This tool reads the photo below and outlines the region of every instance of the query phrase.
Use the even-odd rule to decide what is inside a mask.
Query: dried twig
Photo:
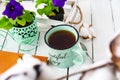
[[[80,20],[77,22],[75,22],[69,21],[70,24],[78,24],[82,22],[83,16],[81,9],[77,4],[76,6],[79,11],[80,15]]]
[[[94,61],[86,51],[86,54],[91,61],[93,64],[94,62]]]
[[[86,54],[88,57],[92,62],[93,64],[94,62],[94,61],[90,56],[87,51],[88,51],[86,46],[82,43],[80,41],[80,44],[82,48],[86,53]]]
[[[80,25],[79,29],[79,33],[80,31],[83,26],[83,25],[84,24]]]

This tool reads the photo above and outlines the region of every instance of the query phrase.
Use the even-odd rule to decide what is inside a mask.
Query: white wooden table
[[[96,32],[96,38],[92,40],[89,40],[87,41],[80,38],[80,41],[86,45],[88,50],[88,52],[92,59],[94,59],[95,63],[99,62],[100,61],[104,61],[108,59],[110,59],[109,44],[109,43],[111,39],[114,35],[115,33],[119,31],[120,27],[120,0],[79,0],[79,6],[81,7],[83,14],[83,22],[90,24],[92,23],[93,26]],[[40,25],[38,25],[38,26],[40,30],[39,38],[39,42],[38,46],[28,52],[29,51],[22,51],[19,49],[22,49],[24,47],[24,49],[28,46],[24,46],[21,45],[17,43],[9,36],[6,33],[0,32],[6,38],[1,38],[0,41],[0,45],[2,45],[1,50],[6,51],[14,52],[19,53],[30,54],[34,54],[44,56],[48,56],[48,53],[46,45],[44,42],[44,38],[43,38],[46,31],[42,31]],[[70,68],[66,69],[64,69],[53,67],[54,68],[52,69],[56,71],[56,78],[61,77],[65,75],[69,75],[71,73],[81,70],[84,66],[88,66],[88,67],[93,64],[91,62],[88,58],[87,61],[82,65],[76,65]],[[36,8],[32,7],[34,3],[30,1],[26,3],[27,2],[22,3],[24,4],[26,8],[35,10],[34,9]],[[64,79],[65,80],[78,80],[80,76],[80,74],[78,74],[78,75]],[[3,8],[1,6],[3,5],[0,5],[0,15]],[[75,26],[77,25],[72,25]],[[61,24],[60,22],[59,24]],[[50,25],[49,26],[50,28]]]

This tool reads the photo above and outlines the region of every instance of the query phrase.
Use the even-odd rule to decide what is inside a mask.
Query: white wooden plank
[[[3,12],[5,7],[4,6],[3,2],[1,3],[0,4],[0,18],[2,16],[2,12]]]
[[[45,44],[44,39],[45,32],[40,32],[39,43],[37,50],[36,55],[47,56],[48,56],[48,51],[49,53],[47,45]]]
[[[113,16],[113,18],[115,26],[115,31],[117,31],[115,32],[120,31],[120,0],[111,0],[111,5]]]
[[[36,48],[37,44],[37,41],[34,42],[30,44],[21,44],[19,51],[19,53],[28,54],[34,55],[35,53]]]
[[[77,74],[77,75],[69,77],[69,80],[79,80],[79,79],[81,75],[82,74]]]
[[[53,72],[55,76],[54,75],[55,80],[56,80],[62,77],[67,75],[67,69],[63,68],[53,67],[55,66],[50,66],[52,72]],[[61,80],[66,80],[66,78],[65,78]]]
[[[7,35],[6,40],[7,43],[4,49],[2,50],[7,51],[14,52],[18,52],[18,46],[19,44],[12,39],[9,35]]]
[[[31,11],[35,11],[35,2],[31,1],[22,1],[21,5],[22,4],[24,8],[24,9],[31,10]]]
[[[91,6],[90,8],[91,4],[90,6],[90,0],[81,0],[80,2],[79,0],[79,5],[82,11],[83,15],[83,22],[89,24],[91,24],[91,8],[90,10]],[[87,56],[87,59],[85,63],[81,65],[76,65],[70,68],[69,70],[69,74],[76,72],[82,68],[80,67],[84,67],[84,65],[88,65],[92,63]],[[83,40],[81,37],[79,42],[81,42],[85,44],[88,50],[88,54],[92,57],[92,41],[90,40]],[[68,80],[78,80],[80,77],[80,75],[76,75],[68,78],[70,79]],[[80,25],[81,24],[77,25],[72,25],[75,26],[78,30],[78,28]],[[79,19],[79,18],[77,15],[75,21],[78,21]]]
[[[102,59],[103,60],[110,57],[107,56],[108,53],[107,53],[109,50],[109,46],[108,48],[109,42],[109,41],[111,37],[114,33],[114,27],[112,17],[110,4],[110,0],[92,0],[92,8],[93,24],[94,29],[95,27],[97,37],[98,38],[94,39],[94,44],[93,42],[94,46],[94,51],[95,61],[98,61]]]
[[[1,29],[0,30],[0,50],[4,49],[7,43],[5,39],[6,35],[6,31]],[[4,31],[5,31],[5,32],[4,33]]]
[[[22,50],[19,50],[19,53],[26,54],[34,55],[35,54],[35,50],[26,51]]]

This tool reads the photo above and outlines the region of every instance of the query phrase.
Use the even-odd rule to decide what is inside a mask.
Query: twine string
[[[74,22],[70,21],[69,20],[69,24],[77,24],[81,23],[83,19],[83,15],[81,9],[77,4],[76,6],[79,12],[80,16],[80,17],[79,21]]]

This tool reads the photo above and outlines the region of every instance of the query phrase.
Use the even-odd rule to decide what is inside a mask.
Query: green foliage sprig
[[[15,10],[16,8],[15,9],[16,5],[18,6],[20,2],[15,2],[16,1],[14,0],[14,3],[13,1],[12,3],[13,0],[11,0],[11,2],[10,4],[10,0],[8,3],[8,0],[6,6],[7,6],[6,9],[6,13],[4,13],[5,11],[2,13],[6,14],[1,18],[0,19],[0,28],[2,28],[6,30],[8,30],[14,26],[15,27],[22,27],[27,26],[33,22],[35,15],[35,13],[31,11],[23,9],[20,11],[22,12],[20,16],[17,16],[20,14],[19,9],[17,10]],[[12,12],[14,13],[7,12],[11,10],[11,12]],[[10,9],[8,8],[7,7],[9,7],[10,5]],[[14,16],[16,16],[15,18],[14,20]],[[21,9],[21,4],[20,7]],[[16,15],[11,15],[14,14]]]
[[[55,12],[52,11],[55,10],[58,12],[59,12],[59,7],[54,6],[52,2],[52,0],[36,0],[36,8],[41,4],[43,3],[46,4],[44,8],[40,9],[37,9],[37,11],[41,16],[44,12],[45,15],[50,16],[55,16],[56,15]]]

